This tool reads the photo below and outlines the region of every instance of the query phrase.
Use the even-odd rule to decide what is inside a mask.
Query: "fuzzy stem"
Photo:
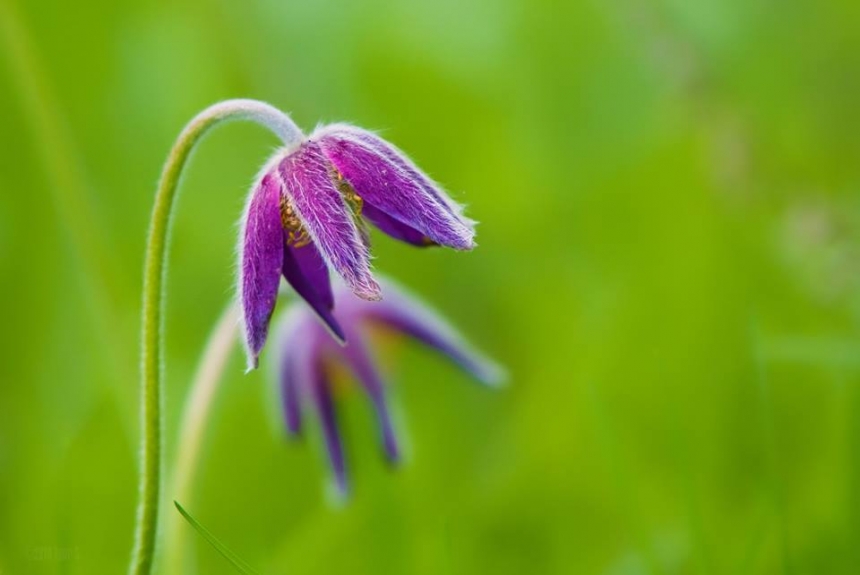
[[[175,143],[169,155],[158,184],[150,226],[145,259],[142,313],[143,317],[142,338],[141,398],[142,402],[141,423],[142,427],[141,448],[143,460],[139,477],[140,492],[133,554],[130,569],[130,575],[149,575],[152,571],[155,553],[162,470],[161,452],[162,430],[162,336],[164,319],[166,266],[168,241],[179,183],[184,168],[195,146],[211,128],[228,120],[250,120],[269,128],[289,147],[297,145],[304,136],[289,117],[268,104],[251,100],[228,100],[211,106],[196,116],[184,129]]]

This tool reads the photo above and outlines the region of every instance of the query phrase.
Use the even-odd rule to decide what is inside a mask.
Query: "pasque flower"
[[[245,213],[241,239],[240,288],[244,319],[249,368],[256,367],[259,354],[265,343],[282,276],[309,305],[337,339],[344,341],[347,335],[332,313],[334,303],[328,268],[333,269],[359,299],[380,300],[381,291],[371,272],[365,220],[390,236],[416,246],[442,245],[465,251],[474,247],[474,222],[463,216],[461,208],[433,181],[416,167],[400,150],[371,132],[344,123],[320,127],[309,136],[279,150],[263,170],[250,195]]]
[[[338,363],[347,367],[364,389],[375,410],[383,452],[389,461],[398,462],[400,450],[389,410],[385,385],[372,357],[368,328],[375,326],[399,334],[408,336],[442,353],[482,383],[493,386],[502,383],[505,374],[499,366],[472,348],[450,324],[417,299],[390,281],[384,281],[386,297],[382,302],[368,302],[357,297],[347,288],[339,285],[335,290],[337,313],[347,340],[345,345],[337,342],[304,305],[295,304],[286,312],[277,329],[275,365],[286,425],[290,435],[298,435],[302,431],[304,410],[312,411],[319,419],[331,468],[339,491],[344,494],[347,489],[347,478],[343,446],[336,418],[332,390],[332,370]]]
[[[163,340],[169,239],[182,177],[194,150],[215,127],[238,119],[262,125],[284,143],[262,172],[249,196],[241,232],[239,289],[251,369],[256,367],[283,276],[323,322],[331,331],[331,336],[343,342],[350,331],[339,326],[332,313],[335,301],[327,270],[331,266],[356,296],[368,300],[380,299],[380,288],[370,273],[366,220],[388,234],[413,245],[446,245],[460,250],[474,247],[474,223],[463,216],[460,207],[408,160],[402,152],[370,132],[346,125],[325,126],[307,137],[288,115],[265,102],[245,99],[221,101],[202,110],[185,125],[169,152],[157,184],[146,246],[143,280],[141,352],[141,464],[139,474],[139,501],[130,571],[134,575],[151,575],[156,554],[163,478]]]

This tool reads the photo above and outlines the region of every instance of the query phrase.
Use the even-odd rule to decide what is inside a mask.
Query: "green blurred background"
[[[572,573],[631,574],[856,573],[860,560],[860,6],[856,1],[703,0],[543,2],[533,0],[88,2],[0,0],[0,302],[0,573],[122,574],[130,554],[136,498],[138,328],[144,241],[155,185],[163,160],[183,124],[207,104],[230,97],[258,97],[290,112],[301,127],[342,119],[382,131],[446,186],[481,223],[476,252],[418,251],[376,235],[376,267],[423,295],[511,371],[511,386],[499,393],[482,389],[440,358],[414,345],[386,346],[383,357],[410,449],[406,464],[391,472],[379,457],[369,404],[353,387],[340,400],[354,490],[348,505],[331,505],[318,440],[289,443],[270,406],[266,371],[245,375],[239,352],[232,357],[208,430],[192,501],[183,502],[207,527],[262,573],[473,574]],[[166,341],[168,462],[184,396],[208,331],[232,295],[237,221],[249,183],[277,142],[256,125],[221,127],[198,149],[184,186],[172,244]],[[232,573],[231,566],[190,532],[202,573]]]

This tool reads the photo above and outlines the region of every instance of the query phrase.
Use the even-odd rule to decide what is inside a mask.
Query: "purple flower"
[[[389,410],[384,383],[373,360],[366,329],[375,326],[409,336],[442,353],[482,383],[489,385],[500,385],[505,377],[502,369],[475,350],[441,317],[391,282],[385,282],[386,298],[383,302],[371,303],[355,297],[347,288],[339,287],[336,292],[337,313],[349,342],[345,345],[336,341],[304,305],[293,305],[284,316],[277,332],[277,371],[283,410],[288,432],[295,437],[302,431],[304,410],[311,410],[319,419],[333,475],[340,494],[347,492],[347,478],[343,445],[336,420],[331,381],[333,368],[340,364],[348,368],[366,392],[375,410],[381,443],[386,458],[392,462],[398,462],[400,450]]]
[[[474,222],[463,216],[462,209],[440,187],[414,165],[401,151],[369,131],[343,124],[323,126],[298,144],[278,151],[262,172],[250,195],[243,220],[239,288],[244,317],[249,369],[255,368],[266,339],[282,276],[309,305],[337,339],[344,341],[347,335],[332,315],[334,302],[328,271],[331,267],[358,297],[367,300],[380,300],[380,288],[371,273],[367,233],[363,222],[368,221],[388,235],[416,246],[442,245],[465,251],[474,247]]]

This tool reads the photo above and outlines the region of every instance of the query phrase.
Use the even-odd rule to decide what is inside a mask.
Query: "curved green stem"
[[[191,487],[200,457],[206,423],[209,418],[219,384],[238,335],[238,308],[231,303],[214,328],[204,350],[186,399],[177,437],[176,449],[167,498],[188,503],[193,497]],[[165,562],[168,573],[190,573],[184,563],[184,530],[180,529],[179,515],[172,513],[167,516],[165,527]]]
[[[162,469],[161,455],[162,417],[161,409],[162,395],[162,338],[165,302],[164,291],[168,240],[178,188],[183,170],[195,146],[211,128],[226,121],[244,119],[256,122],[270,129],[288,146],[295,146],[304,136],[289,117],[270,105],[252,100],[230,100],[213,105],[196,116],[184,129],[171,150],[159,181],[150,226],[145,260],[143,296],[142,359],[141,394],[142,398],[142,429],[141,448],[143,460],[139,478],[140,495],[136,525],[135,542],[130,570],[131,575],[149,575],[152,571],[157,533]]]

